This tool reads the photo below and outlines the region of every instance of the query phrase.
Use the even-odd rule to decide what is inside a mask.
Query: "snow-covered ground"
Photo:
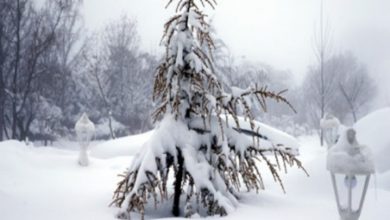
[[[79,166],[77,162],[78,156],[77,143],[68,143],[69,149],[62,147],[32,147],[16,141],[0,142],[0,220],[34,219],[45,220],[103,220],[116,219],[117,208],[107,206],[111,201],[112,194],[118,180],[117,174],[121,173],[129,166],[137,151],[151,134],[149,133],[119,139],[102,143],[95,143],[91,148],[90,166],[86,167]],[[289,170],[288,174],[282,175],[287,193],[284,194],[278,184],[274,183],[270,175],[265,175],[266,190],[259,193],[243,193],[239,207],[226,218],[212,217],[207,219],[218,219],[231,220],[235,219],[310,220],[333,220],[338,219],[338,215],[329,173],[326,169],[326,149],[319,146],[318,138],[309,136],[299,138],[301,146],[299,155],[311,177],[307,177],[302,171],[295,168]],[[361,218],[363,220],[383,220],[390,219],[390,177],[389,160],[379,162],[383,165],[380,173],[376,174],[372,180],[368,191]],[[157,211],[158,215],[149,215],[146,219],[154,219],[158,216],[167,219],[176,219],[169,216],[168,206],[161,206],[165,209]],[[359,141],[359,131],[365,130],[356,126],[358,132],[357,137]],[[359,186],[355,191],[356,196],[358,192]],[[132,219],[138,219],[134,214]],[[375,119],[364,119],[370,121]]]

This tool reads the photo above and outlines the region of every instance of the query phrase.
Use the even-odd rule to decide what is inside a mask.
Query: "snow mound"
[[[130,136],[119,138],[112,140],[104,142],[95,146],[91,147],[91,151],[90,155],[97,158],[103,158],[101,159],[109,158],[125,156],[133,156],[137,154],[141,150],[142,146],[145,142],[145,141],[149,139],[154,131],[151,131],[137,135]]]
[[[9,149],[8,145],[9,146],[13,146],[12,147],[17,149],[24,148],[28,147],[25,142],[21,142],[16,140],[5,140],[7,141],[0,142],[0,147],[2,151],[10,150]]]
[[[333,173],[350,174],[352,175],[357,174],[362,174],[360,175],[375,173],[373,158],[370,150],[367,146],[363,145],[359,145],[356,141],[355,136],[356,132],[352,129],[348,129],[342,133],[338,141],[334,146],[329,149],[327,159],[327,169]]]
[[[115,220],[115,211],[107,206],[111,200],[112,188],[116,185],[117,179],[117,174],[121,172],[128,164],[129,157],[117,158],[114,160],[102,160],[91,158],[90,166],[86,167],[81,167],[77,165],[78,152],[70,150],[63,150],[51,147],[36,147],[17,141],[5,141],[0,143],[0,155],[2,156],[0,162],[0,220],[34,219],[47,220],[51,219],[62,220],[67,220],[71,219],[78,220],[86,219],[103,220]]]
[[[118,157],[102,160],[91,157],[91,163],[89,167],[81,167],[77,165],[77,152],[73,150],[66,150],[49,147],[34,147],[17,141],[0,142],[0,202],[0,219],[9,220],[31,219],[48,220],[118,220],[115,216],[118,210],[107,206],[111,202],[113,188],[119,180],[117,174],[122,172],[131,161],[133,157]],[[301,153],[302,159],[311,176],[310,178],[304,178],[304,174],[299,170],[294,170],[289,171],[290,178],[285,178],[285,183],[288,193],[282,196],[279,186],[273,184],[267,185],[267,190],[259,195],[246,193],[241,195],[241,203],[236,211],[225,217],[213,217],[207,219],[220,220],[234,220],[238,219],[253,220],[263,219],[282,220],[312,220],[315,215],[317,220],[339,219],[331,186],[329,175],[324,168],[324,157],[325,149],[320,147],[316,137],[300,139],[302,144]],[[390,201],[390,172],[378,175],[378,189],[369,188],[361,219],[388,219],[388,205]],[[157,219],[172,220],[185,220],[189,218],[173,218],[170,214],[170,210],[167,206],[156,211],[150,216],[146,216],[145,220]],[[114,149],[110,147],[118,144],[119,139],[105,143],[107,152]],[[271,176],[265,175],[267,182],[273,180]],[[140,219],[139,215],[132,219]],[[149,137],[144,136],[146,142]],[[375,191],[379,193],[375,197]],[[153,204],[150,208],[154,210]]]
[[[390,152],[390,134],[389,136],[390,128],[390,108],[384,108],[371,113],[358,121],[354,126],[354,127],[357,132],[357,139],[361,144],[366,145],[372,150],[374,158],[375,165],[378,172],[385,172],[390,170],[390,162],[389,158]]]

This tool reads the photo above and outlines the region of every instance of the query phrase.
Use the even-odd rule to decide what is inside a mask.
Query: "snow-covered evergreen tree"
[[[152,116],[156,123],[156,128],[152,136],[145,144],[142,151],[134,160],[131,166],[125,173],[114,194],[113,205],[124,208],[118,217],[127,218],[133,210],[144,216],[146,203],[154,201],[156,206],[161,201],[173,199],[172,212],[175,216],[183,215],[189,217],[197,212],[201,215],[226,215],[236,207],[239,196],[238,192],[243,185],[247,191],[264,189],[260,164],[266,164],[275,180],[283,186],[278,172],[281,164],[301,167],[301,163],[295,158],[296,149],[275,142],[265,134],[268,128],[259,127],[259,123],[254,121],[251,111],[253,104],[260,104],[265,110],[265,99],[270,98],[289,104],[279,93],[274,93],[255,85],[245,89],[231,88],[232,95],[225,92],[215,74],[212,53],[214,44],[209,34],[209,26],[205,19],[206,15],[198,7],[207,4],[213,8],[216,3],[212,0],[179,0],[176,7],[176,14],[165,25],[163,40],[166,49],[165,58],[159,67],[155,76],[154,91],[153,97],[158,106]],[[265,155],[271,151],[277,160],[275,164]],[[185,203],[184,207],[180,208],[181,201]],[[173,189],[168,186],[173,183]],[[184,200],[180,197],[184,193]],[[170,0],[168,5],[175,1]]]

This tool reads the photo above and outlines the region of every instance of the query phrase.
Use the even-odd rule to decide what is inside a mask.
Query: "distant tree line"
[[[151,82],[157,63],[157,59],[154,55],[139,50],[139,39],[135,20],[124,17],[107,25],[103,30],[88,34],[83,25],[80,9],[82,0],[48,0],[38,7],[33,0],[0,0],[0,140],[9,139],[16,139],[23,140],[27,138],[38,140],[51,140],[72,134],[74,124],[83,112],[87,112],[100,130],[100,137],[122,135],[139,132],[150,129],[149,114],[151,103],[144,101],[144,97],[151,94]]]
[[[304,78],[302,82],[298,84],[295,83],[293,73],[287,70],[279,70],[269,65],[260,62],[256,63],[245,61],[238,62],[223,43],[219,43],[217,49],[218,60],[216,64],[226,84],[239,87],[244,87],[256,83],[260,85],[271,86],[277,90],[289,89],[286,96],[297,110],[297,114],[280,107],[277,103],[267,102],[267,112],[257,111],[256,115],[258,119],[279,128],[292,134],[298,135],[314,131],[319,131],[319,122],[323,114],[331,114],[337,117],[343,124],[350,125],[369,112],[372,108],[371,104],[375,99],[375,95],[377,91],[377,86],[375,82],[371,77],[366,66],[362,63],[350,52],[344,52],[337,54],[333,54],[322,61],[309,66]]]
[[[0,140],[13,139],[53,140],[62,137],[70,137],[73,133],[74,124],[84,111],[96,125],[98,138],[110,138],[142,132],[151,128],[150,115],[152,107],[151,99],[153,78],[158,62],[158,57],[141,49],[136,20],[124,16],[108,24],[100,30],[90,33],[85,29],[81,12],[82,0],[46,0],[39,8],[33,0],[0,0]],[[345,53],[323,56],[318,63],[310,66],[302,84],[298,86],[293,82],[294,77],[290,71],[277,69],[267,64],[238,60],[229,50],[222,40],[215,39],[214,61],[216,72],[225,86],[247,87],[251,84],[269,86],[276,90],[290,89],[286,95],[299,113],[295,114],[275,103],[269,102],[266,109],[273,114],[254,109],[255,116],[265,122],[296,135],[318,128],[321,116],[327,113],[335,114],[344,124],[349,124],[356,120],[367,112],[376,90],[376,85],[369,75],[367,68],[350,53]]]

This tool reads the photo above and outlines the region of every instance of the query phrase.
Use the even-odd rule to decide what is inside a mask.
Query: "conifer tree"
[[[301,168],[301,163],[296,158],[296,149],[275,142],[261,132],[263,128],[253,118],[251,108],[256,104],[266,109],[265,99],[269,98],[291,105],[280,93],[275,93],[254,85],[245,89],[231,88],[232,95],[225,92],[216,76],[213,66],[213,53],[214,43],[209,34],[209,26],[206,20],[206,16],[199,8],[207,5],[214,9],[217,3],[213,0],[177,0],[176,15],[166,22],[162,41],[166,48],[165,58],[158,68],[155,77],[153,98],[157,105],[153,117],[156,127],[152,136],[145,144],[142,151],[134,160],[130,168],[122,176],[114,195],[112,204],[124,208],[118,217],[129,218],[131,212],[139,212],[143,219],[146,203],[153,201],[156,207],[160,202],[172,202],[172,213],[176,216],[182,215],[189,217],[197,212],[202,215],[225,215],[234,210],[238,202],[240,189],[244,187],[249,191],[264,189],[260,164],[265,164],[275,179],[284,190],[279,174],[280,166],[295,165]],[[265,154],[273,152],[276,163],[272,162]],[[184,207],[180,207],[180,201],[184,201]],[[167,6],[171,5],[175,0],[170,0]],[[169,187],[173,183],[173,189]]]

